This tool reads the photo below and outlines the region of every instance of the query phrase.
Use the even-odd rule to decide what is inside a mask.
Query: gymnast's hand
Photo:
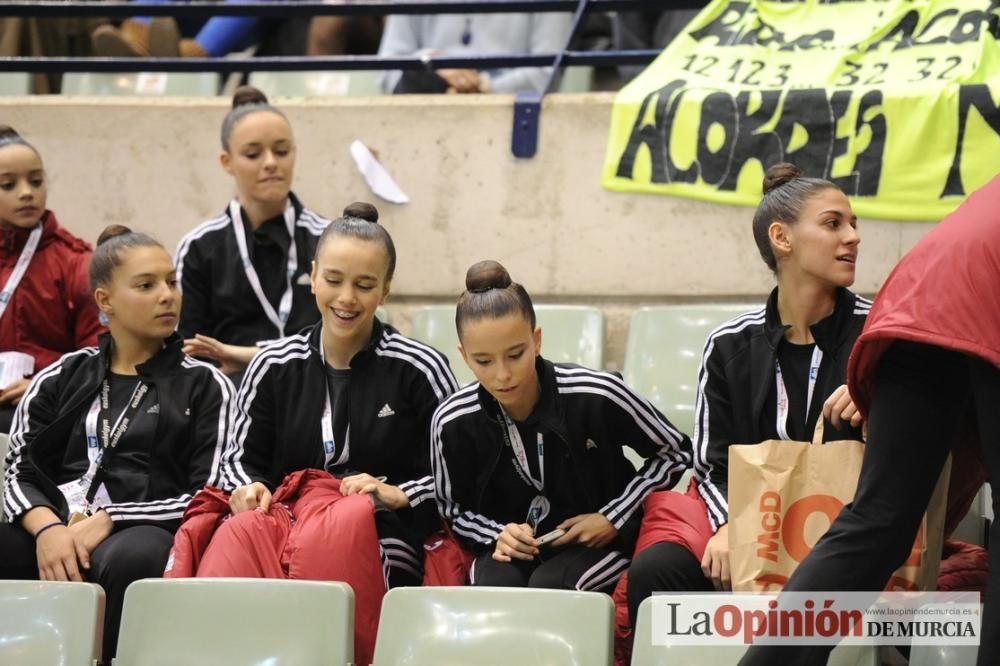
[[[399,487],[385,483],[384,477],[375,477],[366,473],[361,473],[341,478],[340,491],[342,495],[347,496],[353,494],[367,494],[377,497],[388,509],[397,510],[410,506],[409,498]]]
[[[272,499],[272,494],[262,482],[255,482],[248,485],[242,486],[233,491],[230,497],[230,507],[233,514],[249,510],[258,509],[266,514],[269,510]]]
[[[194,338],[184,339],[183,352],[193,357],[208,358],[219,363],[221,371],[226,374],[233,374],[244,370],[259,350],[256,346],[241,346],[225,344],[209,336],[198,334]]]
[[[858,427],[862,422],[862,415],[855,405],[849,393],[847,385],[840,385],[823,404],[823,418],[829,421],[834,428],[840,428],[843,421],[844,425],[848,423],[853,427]]]

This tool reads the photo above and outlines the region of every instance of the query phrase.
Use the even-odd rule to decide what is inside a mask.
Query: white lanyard
[[[503,415],[508,436],[508,441],[514,453],[516,461],[533,487],[539,492],[543,492],[545,483],[544,452],[544,440],[541,432],[537,433],[537,449],[539,465],[540,479],[535,479],[532,475],[529,468],[525,448],[520,434],[516,426],[504,411]]]
[[[776,428],[780,439],[790,440],[787,430],[787,423],[789,411],[788,396],[779,362],[776,360],[777,418]],[[805,417],[807,421],[823,353],[817,344],[813,351],[810,363],[808,379],[807,397],[805,411]]]
[[[321,420],[321,426],[324,456],[324,469],[329,471],[331,467],[335,467],[346,463],[349,456],[350,425],[347,426],[343,449],[337,459],[333,460],[336,450],[332,420],[332,399],[329,388],[329,380],[326,376],[327,370],[325,359],[325,351],[320,340],[320,354],[323,366],[326,397]]]
[[[85,422],[85,431],[87,443],[87,450],[90,467],[85,477],[93,477],[106,449],[116,447],[121,438],[130,425],[131,419],[124,418],[131,411],[135,413],[149,389],[148,385],[140,381],[135,388],[128,402],[116,419],[112,427],[108,418],[103,419],[103,423],[100,435],[104,442],[102,447],[98,434],[97,425],[99,413],[102,409],[106,411],[110,409],[110,383],[105,379],[100,395],[96,396],[88,412]]]
[[[285,335],[284,329],[291,311],[293,299],[293,279],[298,268],[295,238],[295,207],[289,202],[284,213],[285,222],[289,235],[286,276],[286,288],[280,300],[277,313],[263,292],[259,278],[249,257],[245,228],[242,220],[240,203],[235,198],[230,204],[229,211],[239,250],[241,261],[248,281],[269,320],[278,328],[280,338]]]
[[[2,318],[13,295],[23,277],[38,246],[42,232],[42,225],[40,224],[32,230],[22,251],[17,261],[14,269],[3,289],[0,293],[0,318]]]

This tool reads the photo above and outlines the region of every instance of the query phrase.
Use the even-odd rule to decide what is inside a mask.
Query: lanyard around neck
[[[790,440],[787,430],[787,423],[789,411],[788,394],[782,375],[780,364],[776,359],[775,367],[776,373],[777,406],[776,413],[776,426],[779,439]],[[813,351],[809,368],[807,395],[805,411],[805,418],[807,422],[818,374],[819,368],[824,354],[817,344]]]
[[[278,330],[280,336],[285,336],[285,327],[291,311],[293,299],[293,278],[298,269],[295,235],[295,209],[291,202],[287,204],[284,214],[285,223],[289,236],[289,242],[286,269],[286,288],[280,300],[277,312],[264,293],[257,273],[249,257],[248,244],[239,201],[235,199],[230,204],[229,211],[239,250],[241,262],[248,281],[267,317]]]
[[[332,399],[329,386],[329,378],[326,376],[328,372],[325,360],[325,352],[322,341],[320,340],[320,353],[324,374],[324,382],[326,394],[323,412],[321,418],[321,429],[323,442],[324,460],[324,469],[328,470],[346,463],[349,457],[350,435],[350,424],[348,424],[345,434],[344,447],[335,461],[336,448],[332,420]]]
[[[100,391],[91,405],[85,420],[85,429],[89,467],[82,480],[83,484],[88,488],[87,502],[93,501],[93,496],[100,484],[95,482],[99,470],[104,469],[101,465],[108,450],[114,450],[134,421],[135,416],[149,391],[149,386],[140,380],[134,389],[128,402],[111,425],[110,410],[110,383],[106,377]],[[98,416],[104,411],[100,434],[98,430]]]
[[[525,447],[519,431],[510,417],[501,410],[505,422],[503,431],[506,442],[512,449],[517,463],[537,492],[543,492],[545,484],[544,445],[543,433],[537,432],[537,450],[539,466],[539,478],[537,479],[532,475],[529,467]]]
[[[41,223],[32,230],[9,278],[0,293],[0,318],[2,318],[12,297],[24,275],[37,249],[42,232],[42,225]]]

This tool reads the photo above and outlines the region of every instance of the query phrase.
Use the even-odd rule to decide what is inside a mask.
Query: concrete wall
[[[773,286],[749,234],[752,210],[665,197],[612,193],[599,186],[613,95],[554,95],[545,102],[538,155],[532,160],[516,160],[510,153],[511,97],[341,98],[273,100],[288,113],[299,147],[295,190],[312,209],[332,218],[351,200],[375,201],[401,255],[393,288],[397,320],[406,323],[407,310],[418,303],[452,301],[462,289],[465,268],[483,258],[499,259],[538,301],[599,304],[609,317],[606,355],[612,367],[621,365],[627,318],[638,305],[686,300],[758,299]],[[219,128],[229,100],[32,97],[0,99],[2,122],[14,126],[40,149],[50,176],[50,205],[71,230],[93,241],[106,224],[120,223],[156,234],[170,249],[197,222],[219,214],[233,193],[233,184],[218,164]],[[863,237],[856,290],[872,294],[901,255],[929,228],[926,224],[863,220],[859,226]],[[403,207],[376,201],[353,165],[347,147],[358,138],[374,150],[412,201]]]

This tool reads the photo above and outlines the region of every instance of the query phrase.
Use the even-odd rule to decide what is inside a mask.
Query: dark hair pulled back
[[[346,237],[380,243],[385,251],[388,260],[385,280],[388,284],[393,278],[396,265],[396,250],[391,236],[384,226],[378,224],[379,213],[375,206],[366,202],[353,202],[345,207],[341,216],[329,224],[321,235],[317,243],[314,259],[318,258],[327,241],[334,237]]]
[[[260,111],[266,111],[274,113],[287,121],[287,118],[282,111],[270,104],[265,94],[253,86],[245,85],[237,88],[233,96],[232,107],[224,119],[221,130],[221,143],[224,150],[228,151],[230,147],[230,139],[236,125],[242,118]]]
[[[146,234],[139,232],[135,232],[123,225],[113,224],[105,228],[98,238],[96,247],[90,262],[89,270],[91,290],[109,283],[113,272],[122,262],[121,256],[124,250],[141,247],[158,247],[163,249],[162,244]]]
[[[466,275],[466,289],[459,298],[456,310],[456,327],[460,339],[466,322],[482,320],[484,318],[499,318],[511,313],[519,313],[527,320],[533,331],[536,325],[536,316],[531,299],[524,287],[513,281],[503,265],[493,260],[484,260],[476,263],[469,268]]]
[[[772,272],[777,272],[777,263],[768,233],[769,226],[776,221],[792,225],[797,221],[806,202],[821,191],[828,189],[840,189],[837,185],[825,179],[805,177],[795,165],[783,161],[768,168],[763,181],[763,197],[753,217],[753,235],[761,256]]]

